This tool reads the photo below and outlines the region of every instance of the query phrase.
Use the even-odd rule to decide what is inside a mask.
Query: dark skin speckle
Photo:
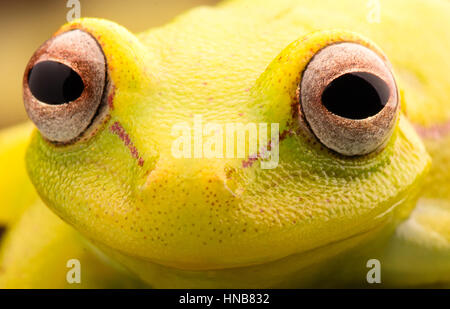
[[[109,95],[108,96],[108,101],[107,99],[108,105],[111,110],[114,109],[114,104],[113,104],[115,93],[115,87],[113,86]]]
[[[5,226],[1,226],[0,224],[0,242],[2,238],[6,231],[6,227]]]

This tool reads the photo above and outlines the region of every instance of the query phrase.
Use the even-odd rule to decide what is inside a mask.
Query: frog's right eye
[[[104,55],[97,41],[89,34],[80,30],[73,30],[54,37],[43,44],[34,54],[28,64],[24,74],[23,87],[24,104],[29,117],[35,124],[43,136],[52,142],[67,143],[77,139],[91,124],[101,105],[106,81],[106,63]]]

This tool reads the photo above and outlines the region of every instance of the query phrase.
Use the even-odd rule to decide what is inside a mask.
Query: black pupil
[[[346,118],[353,119],[364,119],[378,114],[384,107],[387,103],[390,93],[388,85],[381,79],[370,73],[364,72],[346,73],[337,78],[330,83],[323,92],[322,97],[322,103],[328,110],[336,115]]]
[[[28,82],[29,88],[34,97],[40,101],[45,103],[54,105],[67,103],[76,100],[82,93],[84,89],[84,85],[80,76],[73,70],[69,67],[61,63],[53,61],[44,61],[38,63],[29,71],[28,78]]]

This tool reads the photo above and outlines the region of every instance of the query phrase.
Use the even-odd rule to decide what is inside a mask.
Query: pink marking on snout
[[[132,142],[129,136],[125,130],[122,126],[117,120],[110,128],[111,132],[112,132],[118,136],[123,142],[125,146],[127,146],[130,151],[131,155],[138,161],[138,165],[142,167],[144,165],[144,161],[142,157],[141,158],[137,149]]]

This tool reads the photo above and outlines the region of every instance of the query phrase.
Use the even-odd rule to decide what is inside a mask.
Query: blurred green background
[[[46,0],[24,0],[10,1],[0,0],[0,66],[1,70],[0,83],[0,129],[9,126],[27,119],[22,102],[22,78],[25,67],[33,52],[59,28],[66,20],[67,12],[71,9],[66,7],[67,0],[52,1]],[[133,32],[140,32],[152,27],[163,25],[179,14],[188,9],[200,5],[214,5],[219,0],[130,0],[126,1],[112,0],[81,0],[81,17],[100,17],[109,19],[119,23]]]

